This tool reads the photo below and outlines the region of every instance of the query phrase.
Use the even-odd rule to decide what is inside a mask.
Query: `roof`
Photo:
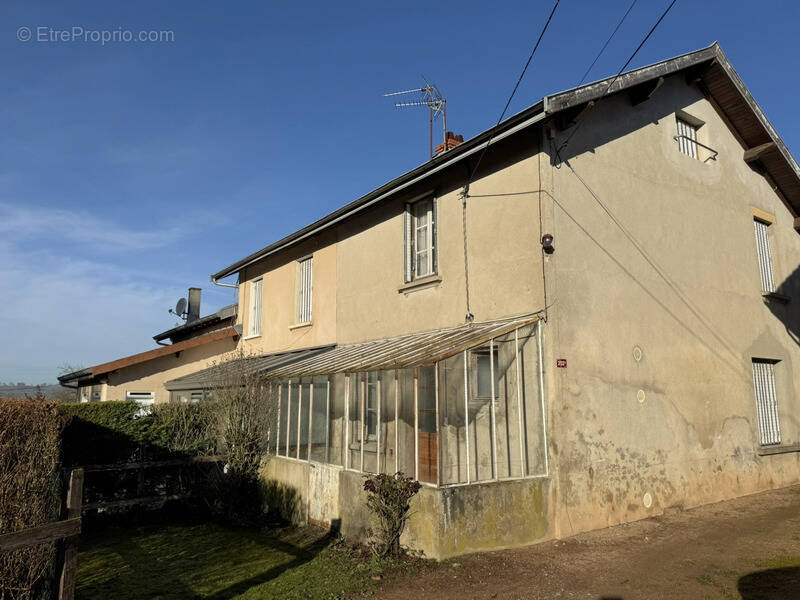
[[[335,346],[324,346],[243,358],[237,367],[237,375],[244,377],[258,373],[266,373],[273,369],[301,360],[306,359],[330,350]],[[170,391],[207,389],[223,387],[230,378],[229,368],[224,362],[188,375],[166,382],[164,387]]]
[[[691,81],[704,86],[713,100],[722,110],[749,150],[761,148],[759,159],[796,217],[800,212],[800,169],[783,142],[725,56],[719,44],[715,42],[709,47],[624,73],[616,78],[612,77],[551,95],[472,138],[455,148],[447,151],[311,224],[239,260],[211,276],[213,282],[236,273],[246,266],[319,233],[377,203],[388,199],[395,194],[472,155],[485,147],[557,114],[598,99],[606,94],[615,94],[681,71],[693,74]]]
[[[296,377],[360,371],[405,368],[432,364],[539,320],[538,313],[477,323],[471,323],[460,326],[340,346],[329,346],[244,358],[235,375],[245,377],[256,373],[273,377]],[[168,382],[164,386],[170,391],[223,387],[225,379],[230,379],[230,367],[223,363]]]
[[[238,304],[232,304],[222,308],[214,313],[183,324],[153,336],[153,339],[157,342],[180,334],[187,333],[195,329],[198,329],[235,316],[238,308]]]
[[[59,377],[59,382],[63,384],[71,381],[96,377],[123,368],[150,361],[165,356],[220,340],[238,336],[240,331],[234,327],[226,328],[170,345],[140,353],[64,375]]]

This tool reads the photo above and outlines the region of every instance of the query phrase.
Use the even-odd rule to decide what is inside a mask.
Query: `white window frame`
[[[691,122],[681,115],[676,115],[677,136],[678,146],[681,153],[694,159],[699,159],[697,136],[700,125]]]
[[[771,223],[754,217],[754,229],[758,262],[761,281],[761,290],[765,293],[773,293],[776,291],[774,274],[774,267],[771,255],[770,238],[770,229]]]
[[[408,282],[436,275],[438,270],[438,259],[436,200],[432,196],[406,205],[405,216],[405,281]],[[421,242],[424,238],[425,249],[420,250]],[[420,257],[424,252],[426,254],[420,264]],[[420,223],[424,215],[425,219],[424,225]],[[423,268],[419,268],[422,263]]]
[[[263,278],[259,278],[250,283],[249,307],[248,316],[248,338],[260,336],[262,331],[262,314],[263,292]]]
[[[297,261],[297,280],[296,309],[296,323],[299,325],[311,324],[313,317],[313,255],[304,258]]]

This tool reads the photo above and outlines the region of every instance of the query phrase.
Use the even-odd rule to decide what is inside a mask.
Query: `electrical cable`
[[[539,36],[517,81],[493,130],[502,122],[513,98],[516,93],[537,50],[561,0],[556,1],[544,26],[541,31]],[[469,184],[477,171],[484,155],[494,136],[494,131],[493,131],[486,143],[467,181],[465,188],[468,191]]]
[[[633,0],[633,1],[618,23],[613,31],[589,66],[578,84],[578,87],[582,85],[593,68],[606,49],[629,14],[636,4],[638,0]]]
[[[635,50],[612,80],[598,99],[605,97],[613,85],[633,60],[638,53],[673,7],[678,0],[672,0],[665,10],[647,34],[639,44]],[[560,152],[569,142],[579,129],[583,121],[579,121],[574,127],[572,131],[565,141],[557,148],[556,153],[560,158]]]

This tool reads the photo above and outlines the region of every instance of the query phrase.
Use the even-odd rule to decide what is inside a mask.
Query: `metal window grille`
[[[769,292],[774,292],[775,288],[770,248],[768,224],[758,220],[754,220],[755,236],[762,287],[762,291]]]
[[[262,297],[263,299],[262,289],[263,279],[259,279],[251,283],[250,312],[249,335],[253,336],[257,336],[261,335],[262,309]]]
[[[204,394],[205,393],[201,390],[196,390],[198,391],[191,391],[190,395],[189,400],[192,403],[197,403],[203,400]]]
[[[312,299],[313,277],[313,257],[309,257],[299,262],[298,308],[298,323],[307,323],[312,321]]]
[[[679,118],[677,120],[677,129],[679,150],[686,155],[696,159],[698,158],[697,143],[697,127]]]
[[[772,445],[781,443],[781,439],[774,371],[774,362],[753,359],[753,372],[755,397],[761,445]]]

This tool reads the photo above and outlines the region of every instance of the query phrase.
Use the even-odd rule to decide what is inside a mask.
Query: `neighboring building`
[[[217,272],[211,281],[237,276],[239,292],[237,349],[250,357],[247,368],[270,375],[280,402],[266,474],[300,493],[292,518],[339,525],[344,535],[359,536],[367,529],[362,473],[404,471],[424,482],[404,542],[435,557],[520,545],[656,515],[668,507],[688,507],[800,482],[800,391],[791,365],[800,363],[799,337],[800,169],[716,43],[708,48],[545,98],[471,140],[449,139],[435,158],[305,228]],[[164,386],[173,393],[216,387],[221,368],[213,367],[171,378]]]
[[[158,348],[60,376],[59,381],[63,387],[76,388],[77,400],[83,402],[96,401],[127,400],[136,401],[143,405],[169,401],[171,397],[163,385],[166,381],[198,370],[225,359],[225,355],[235,350],[240,330],[236,328],[236,305],[227,306],[210,315],[200,317],[200,288],[190,288],[186,323],[154,336],[154,340],[159,344]],[[184,401],[198,401],[204,398],[203,390],[188,390],[184,393],[171,395],[173,399]]]

